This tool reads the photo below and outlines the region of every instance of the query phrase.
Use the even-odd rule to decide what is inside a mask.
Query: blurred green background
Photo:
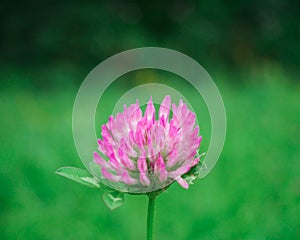
[[[152,46],[167,47],[184,53],[192,57],[205,67],[217,84],[224,100],[228,121],[227,137],[224,150],[214,170],[204,179],[200,180],[187,191],[174,184],[169,190],[158,198],[154,237],[160,239],[300,239],[300,87],[299,76],[300,54],[300,2],[288,0],[246,1],[148,1],[23,1],[14,2],[3,0],[0,9],[0,113],[1,117],[0,154],[0,184],[0,239],[144,239],[147,199],[142,196],[137,197],[127,196],[125,206],[112,212],[105,207],[99,193],[76,184],[54,174],[55,169],[65,165],[82,167],[73,142],[71,121],[73,103],[79,86],[90,70],[103,60],[121,51],[137,47]],[[155,71],[146,70],[125,76],[109,89],[100,103],[108,106],[100,114],[97,126],[109,116],[111,103],[115,102],[128,88],[145,82],[159,82],[176,79],[171,85],[177,90],[189,92],[191,87],[173,75]],[[206,151],[209,142],[210,126],[206,110],[196,109],[203,136],[202,152]],[[198,101],[199,96],[189,93],[191,103]]]

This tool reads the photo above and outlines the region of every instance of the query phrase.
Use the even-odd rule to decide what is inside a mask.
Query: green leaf
[[[62,167],[57,170],[56,171],[55,173],[59,175],[67,178],[91,188],[100,188],[100,184],[98,180],[89,174],[86,170],[74,167]]]
[[[200,161],[199,162],[199,163],[191,168],[190,171],[183,175],[182,174],[182,178],[186,180],[189,184],[194,184],[194,181],[201,177],[200,176],[201,172],[205,171],[206,167],[205,163]],[[203,154],[197,156],[197,157],[201,157],[201,156],[205,155],[205,153],[201,153]]]
[[[119,207],[124,203],[125,199],[124,193],[111,189],[106,191],[105,191],[103,195],[103,199],[108,208],[111,208],[109,209],[113,210]]]

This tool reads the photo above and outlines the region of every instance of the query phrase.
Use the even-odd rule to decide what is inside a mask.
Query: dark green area
[[[80,84],[90,70],[101,61],[114,54],[134,47],[155,46],[175,49],[191,56],[205,67],[217,84],[224,100],[228,121],[227,137],[223,152],[215,168],[205,179],[199,180],[186,191],[175,184],[157,198],[154,231],[154,239],[300,239],[300,103],[299,65],[300,61],[299,1],[231,1],[223,2],[214,1],[145,1],[125,3],[121,1],[92,2],[66,1],[18,2],[2,1],[0,12],[0,80],[0,132],[0,205],[0,239],[144,239],[146,228],[147,197],[141,196],[127,196],[124,206],[112,212],[105,206],[98,191],[86,188],[54,174],[55,170],[62,166],[83,167],[75,148],[72,135],[72,110],[75,97]],[[127,74],[111,86],[100,101],[96,119],[96,128],[99,133],[101,123],[105,122],[119,98],[129,89],[140,84],[153,82],[168,84],[186,96],[197,113],[203,139],[200,152],[207,151],[211,131],[208,112],[202,100],[188,84],[174,75],[153,70],[146,70]]]
[[[54,80],[42,78],[43,70],[59,72],[65,72],[69,69],[75,69],[83,75],[72,81],[80,82],[83,76],[100,61],[118,52],[137,47],[152,46],[166,47],[181,51],[196,59],[205,67],[214,66],[230,67],[232,70],[240,67],[247,68],[249,64],[260,62],[276,62],[286,65],[297,71],[300,63],[300,37],[299,16],[300,2],[296,0],[239,1],[233,0],[224,2],[217,0],[195,1],[185,1],[181,0],[171,1],[122,1],[118,0],[106,1],[47,1],[11,1],[3,0],[0,9],[0,63],[8,72],[14,66],[25,71],[29,77],[34,70],[35,77],[27,80],[41,87],[50,85]]]

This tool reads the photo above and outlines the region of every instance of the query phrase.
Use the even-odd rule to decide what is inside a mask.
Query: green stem
[[[155,204],[156,196],[154,196],[148,195],[149,199],[148,200],[148,207],[147,224],[147,240],[152,240],[153,238],[153,228],[154,216]]]

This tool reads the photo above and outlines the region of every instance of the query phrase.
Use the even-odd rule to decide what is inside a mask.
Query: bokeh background
[[[83,187],[54,174],[55,169],[67,165],[82,167],[73,142],[71,121],[73,103],[78,89],[85,76],[101,61],[121,51],[137,47],[156,46],[169,48],[185,53],[199,62],[213,77],[224,99],[228,121],[227,137],[223,152],[216,167],[205,179],[200,180],[187,191],[175,185],[158,198],[154,237],[160,239],[300,239],[300,84],[299,80],[300,50],[300,2],[295,0],[237,1],[206,0],[202,1],[69,1],[12,1],[2,0],[0,10],[0,114],[1,118],[0,151],[0,239],[143,239],[145,230],[147,197],[127,196],[125,206],[112,212],[105,207],[99,192]],[[97,127],[109,116],[111,106],[128,88],[146,82],[172,81],[172,87],[186,92],[191,102],[196,104],[199,98],[185,82],[174,75],[152,70],[145,70],[126,75],[110,88],[102,100],[103,110],[98,112]],[[206,109],[196,111],[204,139],[201,151],[206,151],[209,142],[210,126]]]

